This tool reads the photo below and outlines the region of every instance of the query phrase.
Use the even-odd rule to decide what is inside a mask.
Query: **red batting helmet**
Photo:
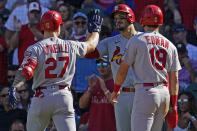
[[[159,26],[163,24],[163,14],[161,10],[158,6],[154,5],[147,5],[144,10],[141,17],[140,22],[140,23],[142,26],[147,25],[155,26]]]
[[[61,14],[56,11],[48,11],[46,12],[45,12],[41,19],[41,26],[42,30],[47,31],[54,31],[58,29],[59,25],[63,23],[62,19]]]
[[[127,19],[130,23],[134,23],[135,21],[135,17],[133,12],[131,8],[128,6],[124,4],[119,4],[117,5],[113,8],[112,15],[114,15],[114,13],[119,12],[123,12],[127,13]]]

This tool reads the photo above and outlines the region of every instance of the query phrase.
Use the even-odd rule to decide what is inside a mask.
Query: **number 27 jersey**
[[[34,89],[40,86],[64,85],[66,85],[70,86],[75,72],[75,69],[76,57],[82,57],[86,54],[87,48],[86,44],[82,42],[81,42],[66,40],[58,39],[60,38],[51,37],[38,42],[27,49],[25,53],[24,58],[22,65],[26,64],[28,59],[33,59],[37,61],[37,65],[34,71],[33,83],[33,87],[32,88]]]
[[[177,50],[175,46],[167,39],[165,37],[158,33],[153,31],[149,31],[151,32],[142,33],[133,37],[129,40],[127,45],[126,48],[125,53],[123,57],[123,60],[130,65],[133,66],[134,74],[134,82],[135,84],[140,83],[150,83],[167,82],[167,76],[168,72],[177,71],[181,69],[180,63],[179,62]]]

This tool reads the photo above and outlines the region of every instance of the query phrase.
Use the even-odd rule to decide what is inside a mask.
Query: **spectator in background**
[[[136,22],[140,23],[138,22],[140,22],[140,18],[142,11],[145,7],[145,6],[153,4],[159,6],[164,14],[164,16],[166,15],[165,12],[166,10],[170,10],[174,15],[174,23],[181,23],[181,16],[179,10],[178,12],[178,8],[177,8],[175,3],[174,0],[134,0],[134,12],[136,16]]]
[[[185,90],[189,85],[195,81],[195,70],[197,73],[197,60],[190,59],[188,56],[188,52],[184,44],[182,43],[178,43],[174,45],[177,47],[175,48],[177,48],[179,60],[182,67],[182,69],[178,71],[179,75],[179,83],[180,89],[178,90]]]
[[[30,3],[33,2],[39,2],[39,0],[27,0],[27,3],[23,5],[17,7],[13,10],[8,19],[6,23],[5,24],[6,29],[5,36],[6,43],[9,45],[10,40],[16,31],[21,31],[16,29],[18,28],[15,27],[14,21],[17,20],[19,24],[20,23],[22,25],[29,23],[28,14],[27,16],[28,12],[28,8]],[[42,6],[41,7],[41,13],[44,14],[47,10],[48,12],[48,9]]]
[[[11,50],[18,48],[18,58],[19,64],[20,66],[22,62],[24,57],[24,53],[29,46],[32,45],[38,41],[42,39],[43,39],[43,35],[41,32],[40,22],[41,14],[41,8],[39,3],[37,2],[32,2],[29,4],[28,11],[28,15],[29,23],[21,26],[18,22],[17,18],[15,18],[15,27],[16,27],[18,31],[14,33],[8,45]]]
[[[91,75],[88,80],[88,86],[86,90],[79,100],[79,104],[80,108],[85,108],[89,107],[89,131],[116,131],[115,117],[113,105],[109,102],[111,92],[113,91],[113,84],[114,84],[112,76],[111,68],[110,64],[109,59],[107,56],[103,56],[103,57],[97,60],[96,61],[97,66],[99,73],[101,76],[101,78],[98,76],[94,74]]]
[[[56,7],[58,8],[60,5],[65,3],[64,0],[56,0]],[[57,10],[57,9],[56,8],[56,10]]]
[[[19,109],[15,106],[14,108],[11,108],[9,104],[8,103],[8,91],[9,87],[5,86],[0,90],[0,97],[3,108],[4,109],[0,109],[0,131],[8,131],[9,129],[10,123],[11,125],[12,120],[19,119],[20,119],[26,122],[27,116],[27,112],[25,110]]]
[[[31,103],[31,95],[32,91],[31,93],[31,87],[29,87],[29,86],[26,82],[23,86],[22,85],[20,89],[21,90],[17,89],[17,93],[19,94],[20,100],[20,104],[19,102],[18,106],[19,109],[23,109],[27,111],[28,111]]]
[[[7,74],[8,70],[7,55],[7,48],[6,43],[1,33],[0,35],[0,74],[1,78],[0,81],[0,85],[6,85],[7,83]]]
[[[9,12],[12,12],[17,6],[21,6],[21,5],[25,4],[26,0],[6,0],[5,9],[9,10]]]
[[[197,115],[196,117],[197,113],[197,110],[195,102],[195,99],[192,93],[184,91],[185,92],[181,92],[178,97],[178,122],[177,126],[173,129],[171,129],[168,127],[167,131],[196,131],[197,129]]]
[[[177,5],[180,11],[180,13],[182,16],[182,22],[186,27],[188,33],[187,37],[189,42],[193,42],[193,45],[194,43],[197,47],[197,41],[195,41],[195,31],[193,26],[194,22],[195,15],[196,17],[197,15],[197,1],[195,0],[178,0],[178,1]]]
[[[8,66],[7,79],[7,83],[8,81],[7,85],[10,86],[13,84],[16,72],[18,70],[18,66],[16,65],[10,65]]]
[[[74,40],[83,41],[87,40],[86,39],[87,33],[87,22],[88,18],[87,18],[86,14],[85,14],[81,12],[78,12],[74,14],[73,19],[73,29],[70,37],[68,36],[67,35],[68,39]]]
[[[197,52],[196,54],[197,50],[197,46],[191,45],[193,44],[188,43],[186,36],[187,36],[187,31],[184,25],[182,24],[174,24],[172,28],[173,35],[173,39],[176,45],[176,43],[184,43],[184,45],[185,45],[188,52],[188,55],[190,59],[197,60]]]
[[[194,26],[196,37],[197,40],[197,15],[194,20]],[[197,42],[196,43],[197,45]]]
[[[6,5],[7,0],[1,0],[0,3],[0,13],[1,17],[5,20],[7,20],[8,16],[9,16],[10,12],[7,8],[6,10],[5,4]]]
[[[93,0],[84,0],[81,6],[81,10],[84,10],[82,11],[86,13],[86,14],[92,9],[100,9],[101,13],[101,15],[104,15],[106,8],[97,3]],[[108,2],[109,1],[110,3],[110,0],[106,1]]]
[[[25,124],[24,122],[18,119],[15,120],[11,123],[9,131],[26,131]]]
[[[84,58],[77,58],[76,63],[76,69],[74,77],[72,83],[73,89],[74,87],[77,92],[83,92],[87,86],[88,85],[87,81],[89,76],[92,74],[98,74],[97,68],[96,67],[95,60],[88,59]],[[73,19],[73,29],[70,39],[68,36],[67,39],[69,39],[81,41],[85,41],[87,36],[87,23],[88,19],[86,15],[85,14],[81,12],[78,12],[74,14]],[[87,70],[84,70],[85,69]]]
[[[61,32],[59,37],[63,39],[66,39],[64,38],[69,37],[72,31],[72,23],[73,25],[72,21],[73,15],[73,11],[70,5],[65,3],[61,4],[58,6],[58,11],[61,13],[62,19],[64,23],[62,24],[61,25]]]
[[[40,4],[41,5],[46,8],[51,9],[52,8],[53,9],[56,2],[56,0],[39,0]]]

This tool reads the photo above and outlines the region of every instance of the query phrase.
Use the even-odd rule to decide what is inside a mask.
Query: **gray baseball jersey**
[[[83,42],[78,42],[74,41],[64,40],[57,38],[51,37],[38,42],[28,48],[25,53],[24,59],[22,65],[23,65],[28,62],[26,61],[30,58],[34,59],[38,63],[36,68],[35,68],[33,80],[33,84],[32,88],[35,90],[37,87],[41,86],[62,85],[66,85],[70,86],[73,77],[75,72],[75,69],[76,57],[82,57],[86,54],[87,48],[86,44],[83,44]]]
[[[109,56],[109,60],[110,60],[113,77],[114,81],[118,70],[121,63],[121,61],[128,39],[123,36],[120,34],[115,36],[107,38],[103,40],[98,44],[97,49],[99,52],[100,56],[107,55]],[[131,115],[133,102],[134,92],[122,92],[121,90],[120,95],[117,100],[118,102],[118,103],[114,105],[116,122],[117,131],[131,131]],[[130,68],[127,74],[126,80],[124,82],[122,86],[122,87],[133,88],[133,77],[132,68]]]
[[[176,47],[167,39],[160,34],[156,32],[147,32],[135,36],[131,38],[128,42],[125,52],[125,55],[123,56],[123,60],[130,65],[132,65],[134,73],[134,84],[141,83],[150,83],[167,82],[167,76],[168,72],[177,71],[181,68],[178,57],[178,55]]]
[[[151,31],[150,32],[142,33],[131,38],[128,42],[123,59],[127,63],[133,67],[134,76],[135,95],[133,103],[133,108],[131,118],[131,129],[134,131],[140,130],[138,131],[159,131],[161,130],[164,119],[169,107],[170,97],[169,90],[164,83],[168,83],[167,76],[168,72],[177,71],[181,68],[179,61],[176,47],[167,39],[163,36],[157,32]],[[140,123],[140,126],[137,125]]]
[[[123,34],[120,34],[115,36],[107,38],[103,40],[98,44],[97,48],[101,57],[104,55],[108,55],[110,60],[111,66],[113,77],[114,81],[115,80],[117,72],[121,63],[121,61],[126,45],[128,41],[129,40],[121,35]],[[130,68],[127,74],[126,80],[124,82],[122,86],[125,87],[131,87],[133,82],[132,73],[132,69]]]

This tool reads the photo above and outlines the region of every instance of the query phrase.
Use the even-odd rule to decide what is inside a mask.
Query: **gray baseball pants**
[[[75,120],[73,104],[73,100],[71,92],[68,88],[63,89],[59,89],[57,85],[54,89],[50,87],[46,89],[40,90],[44,93],[44,97],[41,98],[37,97],[33,97],[32,102],[30,108],[28,112],[27,121],[27,131],[44,131],[45,129],[49,124],[51,119],[52,119],[58,131],[76,131],[76,127]]]
[[[117,100],[119,102],[115,104],[114,103],[115,115],[116,121],[116,125],[117,131],[131,131],[131,115],[133,102],[134,94],[136,93],[132,92],[122,92],[121,90],[120,95]]]
[[[135,95],[134,100],[132,113],[131,120],[131,125],[132,131],[161,131],[164,119],[168,111],[169,107],[170,97],[169,92],[167,87],[162,85],[162,84],[155,86],[148,86],[144,87],[143,84],[138,84],[136,85],[135,86]]]

